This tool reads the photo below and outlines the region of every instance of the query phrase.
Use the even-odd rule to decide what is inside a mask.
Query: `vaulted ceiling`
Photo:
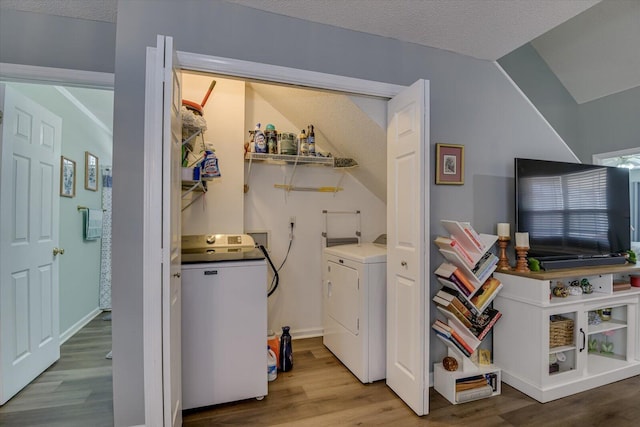
[[[446,0],[224,0],[229,2],[310,21],[383,36],[459,53],[482,59],[495,60],[530,42],[578,103],[585,102],[635,87],[640,85],[640,13],[640,1],[636,0]],[[115,22],[117,18],[117,0],[1,0],[0,7],[100,21]],[[148,0],[151,8],[154,0]]]

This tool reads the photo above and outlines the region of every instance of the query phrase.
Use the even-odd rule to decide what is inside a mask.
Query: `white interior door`
[[[426,324],[429,320],[428,287],[426,272],[430,268],[426,253],[426,235],[428,231],[428,207],[429,181],[427,177],[429,138],[429,86],[427,81],[419,80],[389,101],[387,109],[387,302],[387,358],[386,381],[388,386],[419,415],[428,414],[428,386],[429,336]]]
[[[0,121],[1,172],[0,181],[0,306],[0,404],[3,404],[57,360],[60,356],[59,320],[58,267],[56,252],[59,236],[59,192],[62,119],[38,104],[23,96],[14,89],[0,84],[0,103],[2,110]]]
[[[162,186],[162,238],[163,256],[162,265],[163,347],[164,426],[178,426],[182,425],[181,346],[181,183],[181,150],[182,144],[181,97],[181,73],[171,37],[158,36],[157,61],[163,61],[163,96],[162,145],[163,149]]]

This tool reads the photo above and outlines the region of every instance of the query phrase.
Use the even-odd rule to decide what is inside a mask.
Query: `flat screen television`
[[[516,230],[520,232],[528,232],[530,245],[528,256],[542,260],[619,257],[631,248],[629,180],[629,169],[596,165],[515,158]]]

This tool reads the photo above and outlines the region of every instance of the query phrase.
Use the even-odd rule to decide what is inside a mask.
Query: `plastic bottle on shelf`
[[[267,347],[267,354],[268,358],[267,365],[268,381],[273,381],[277,379],[277,365],[276,360],[277,362],[276,356],[272,349],[268,346]]]
[[[256,127],[254,134],[255,152],[258,153],[267,153],[267,145],[265,136],[261,129],[260,130],[261,124],[257,122]]]
[[[303,129],[299,135],[298,138],[298,154],[302,156],[308,156],[309,154],[309,149],[307,136],[305,130]]]
[[[314,127],[313,125],[309,125],[309,130],[307,140],[308,138],[309,156],[315,156],[316,154],[315,141],[315,136]]]
[[[282,329],[282,334],[280,340],[280,352],[279,359],[280,371],[285,372],[290,371],[293,367],[293,356],[292,347],[291,336],[289,332],[290,328],[289,326],[283,326]]]

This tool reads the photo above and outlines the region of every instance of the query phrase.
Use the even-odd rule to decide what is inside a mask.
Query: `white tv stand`
[[[502,369],[502,380],[508,384],[541,402],[546,402],[640,374],[640,333],[639,322],[640,288],[632,288],[628,290],[613,292],[613,280],[628,280],[630,274],[640,274],[640,267],[620,266],[592,267],[525,273],[505,272],[493,273],[503,284],[503,289],[494,301],[494,305],[503,315],[503,321],[497,323],[494,329],[494,363]],[[567,286],[572,281],[587,278],[594,288],[594,293],[564,297],[554,297],[551,291],[559,282]],[[573,324],[573,332],[567,333],[566,342],[550,344],[550,326],[559,318],[563,325]],[[611,308],[611,319],[598,322],[589,321],[597,311]],[[556,332],[558,323],[554,323]]]

